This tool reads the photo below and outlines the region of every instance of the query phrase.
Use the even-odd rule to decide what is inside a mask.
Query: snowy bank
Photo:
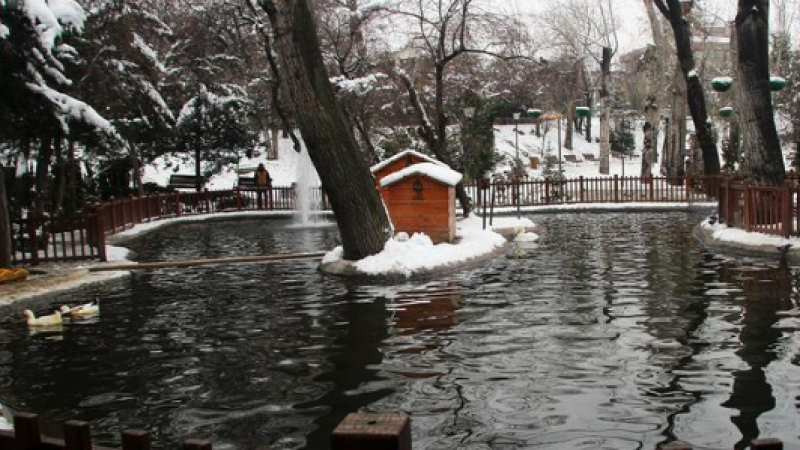
[[[711,247],[718,247],[739,252],[753,253],[764,255],[781,255],[780,249],[790,245],[787,255],[793,259],[800,260],[800,238],[794,237],[787,238],[756,232],[748,232],[738,228],[734,228],[707,218],[697,226],[695,234],[702,242]]]
[[[425,274],[440,270],[448,269],[492,255],[502,250],[508,242],[504,236],[491,229],[482,230],[482,218],[473,216],[458,222],[455,244],[442,243],[435,246],[426,234],[416,233],[410,237],[403,232],[387,241],[383,251],[358,261],[349,261],[342,259],[343,249],[339,246],[324,257],[321,267],[323,271],[342,275],[393,276],[409,277],[413,275]],[[517,219],[506,218],[496,221],[494,228],[517,229],[520,233],[535,226],[529,219]]]

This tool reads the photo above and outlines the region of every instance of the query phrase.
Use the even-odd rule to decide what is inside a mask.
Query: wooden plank
[[[165,261],[148,263],[132,264],[122,264],[92,267],[88,269],[92,272],[130,270],[144,270],[171,267],[175,268],[211,265],[280,261],[303,259],[311,259],[322,258],[327,252],[316,252],[312,253],[304,253],[250,256],[223,258],[171,261]]]

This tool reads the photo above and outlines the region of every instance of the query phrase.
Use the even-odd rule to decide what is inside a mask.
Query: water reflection
[[[742,448],[755,436],[784,438],[788,447],[800,445],[796,435],[800,315],[798,268],[777,261],[725,257],[699,248],[690,232],[701,216],[682,213],[578,214],[535,217],[542,230],[539,242],[488,263],[434,279],[385,286],[370,280],[346,280],[317,273],[314,261],[207,267],[186,270],[166,269],[140,274],[119,284],[88,290],[84,299],[103,298],[103,309],[96,321],[65,324],[60,332],[31,335],[12,309],[0,322],[0,399],[58,423],[71,418],[90,420],[99,443],[117,446],[120,428],[150,429],[161,446],[188,435],[209,438],[221,449],[327,449],[330,431],[349,411],[407,411],[413,416],[415,449],[598,448],[639,449],[680,438],[700,448]],[[334,246],[337,234],[331,229],[286,230],[281,223],[254,221],[185,225],[159,231],[134,245],[141,260],[234,256],[242,254],[313,251]],[[72,294],[57,296],[32,308],[40,311],[81,300]]]

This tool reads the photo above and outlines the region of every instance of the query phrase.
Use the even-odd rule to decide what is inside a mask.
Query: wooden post
[[[783,227],[783,237],[788,238],[792,233],[792,222],[791,213],[792,209],[791,202],[791,194],[790,190],[788,186],[784,184],[780,192],[781,192],[782,200],[781,204],[782,208],[781,212]]]
[[[29,413],[17,413],[14,417],[14,426],[15,438],[17,445],[17,449],[26,449],[35,447],[41,443],[41,438],[37,415]]]
[[[37,224],[35,212],[27,216],[28,247],[31,252],[31,261],[33,265],[39,264],[38,247],[38,241],[36,233],[37,228]]]
[[[89,424],[86,422],[74,420],[70,420],[64,424],[64,439],[66,450],[92,450],[93,447],[91,437]]]
[[[331,439],[331,450],[412,450],[410,420],[408,416],[402,413],[392,414],[376,414],[350,413],[334,430]]]
[[[690,202],[691,192],[691,178],[690,174],[686,173],[685,176],[684,184],[685,188],[685,200],[687,203]]]
[[[584,177],[581,175],[579,178],[579,191],[580,189],[579,198],[581,203],[585,202],[584,193]]]
[[[190,438],[183,441],[181,448],[184,450],[212,450],[212,445],[210,441],[199,439],[194,438]]]
[[[744,189],[743,198],[744,202],[743,209],[743,229],[748,232],[752,231],[751,228],[751,224],[752,222],[750,217],[752,208],[751,199],[752,201],[750,187],[748,182],[744,182]]]
[[[182,214],[181,201],[181,196],[179,191],[175,193],[175,196],[176,214],[179,218]]]
[[[549,205],[550,203],[550,192],[549,185],[550,183],[548,178],[545,178],[544,183],[545,204]]]
[[[654,180],[652,174],[648,177],[649,179],[649,198],[650,202],[655,201],[654,190]]]
[[[106,245],[104,219],[104,214],[105,206],[99,202],[95,207],[96,215],[96,230],[95,243],[97,247],[99,257],[102,262],[107,262]],[[113,216],[113,208],[112,210],[112,218]]]
[[[241,196],[241,192],[238,187],[237,188],[234,192],[236,201],[236,207],[238,211],[241,211],[243,202]]]
[[[141,430],[128,430],[122,432],[122,450],[150,450],[150,437],[148,432]]]
[[[614,180],[613,189],[613,201],[616,203],[620,202],[619,201],[619,176],[615,174],[614,177],[613,182]]]
[[[781,440],[774,438],[760,438],[752,441],[750,448],[753,450],[783,450],[784,446]]]

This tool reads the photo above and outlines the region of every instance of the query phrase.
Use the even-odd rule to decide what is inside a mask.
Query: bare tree
[[[600,98],[602,106],[600,138],[601,142],[599,172],[605,174],[610,173],[610,97],[609,82],[612,60],[618,49],[618,34],[619,26],[612,0],[559,0],[542,19],[541,24],[549,30],[555,47],[567,55],[577,58],[588,56],[595,61],[600,70]],[[591,107],[591,95],[587,106]]]
[[[318,172],[336,218],[346,259],[355,260],[380,252],[391,233],[391,226],[382,201],[374,185],[373,177],[363,159],[349,125],[336,99],[325,68],[313,13],[307,0],[260,0],[260,6],[268,15],[275,38],[274,49],[280,59],[280,72],[283,76],[284,87],[297,119],[299,128],[310,157]]]
[[[415,69],[410,72],[394,64],[393,74],[400,85],[407,91],[419,125],[419,135],[438,159],[457,169],[448,147],[447,136],[448,117],[445,102],[445,79],[448,68],[457,58],[469,54],[484,55],[508,60],[521,58],[529,40],[520,23],[512,18],[481,9],[476,0],[408,0],[388,10],[397,18],[406,20],[414,30],[413,39],[420,57],[414,59]],[[416,72],[425,72],[424,64],[430,64],[433,77],[433,104],[428,106],[416,88]],[[465,217],[470,213],[469,199],[461,182],[455,189]]]
[[[654,0],[655,5],[669,22],[673,31],[678,62],[686,82],[688,105],[693,121],[696,133],[703,156],[704,173],[708,175],[720,173],[720,163],[715,141],[709,128],[705,96],[699,75],[696,69],[691,41],[691,30],[685,17],[680,0]],[[684,144],[678,143],[682,149]]]

